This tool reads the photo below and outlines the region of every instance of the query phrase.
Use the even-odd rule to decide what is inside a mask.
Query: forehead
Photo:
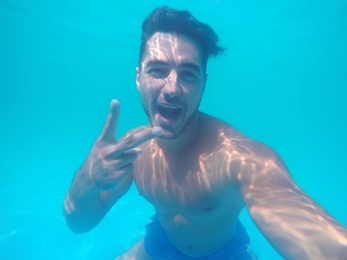
[[[179,64],[182,63],[194,63],[202,67],[202,52],[200,46],[193,41],[193,40],[186,36],[168,33],[157,32],[148,40],[144,54],[141,62],[143,65],[152,60],[157,60],[166,62]]]

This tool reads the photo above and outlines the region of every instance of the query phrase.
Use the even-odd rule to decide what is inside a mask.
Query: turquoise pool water
[[[208,69],[209,79],[201,109],[227,121],[251,137],[267,143],[281,155],[298,184],[338,220],[347,226],[346,185],[347,181],[346,152],[347,138],[347,2],[343,0],[328,1],[316,0],[273,1],[269,0],[201,1],[40,1],[0,0],[0,7],[0,189],[0,259],[111,259],[125,250],[144,234],[144,227],[154,210],[138,194],[134,187],[111,211],[97,228],[86,234],[74,235],[66,228],[62,213],[62,202],[76,169],[80,166],[99,133],[108,112],[110,100],[115,97],[121,102],[122,108],[118,134],[147,123],[135,86],[135,67],[137,63],[141,22],[153,8],[162,5],[188,9],[201,20],[210,24],[220,36],[221,44],[229,49],[225,55],[210,62]],[[281,259],[261,235],[245,210],[240,217],[251,237],[252,247],[261,259]]]

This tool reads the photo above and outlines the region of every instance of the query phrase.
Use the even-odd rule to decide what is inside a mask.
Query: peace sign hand
[[[114,188],[127,176],[133,171],[133,163],[142,151],[138,146],[147,141],[153,138],[160,136],[162,130],[158,127],[142,127],[136,130],[130,131],[128,135],[117,142],[115,137],[117,128],[120,111],[120,103],[116,100],[112,100],[110,111],[100,136],[96,141],[81,169],[80,173],[83,172],[84,178],[88,179],[87,183],[92,186],[89,188],[98,192],[110,190]]]

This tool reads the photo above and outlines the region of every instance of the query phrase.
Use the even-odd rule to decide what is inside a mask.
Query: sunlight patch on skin
[[[268,233],[272,234],[276,237],[282,239],[284,244],[288,241],[297,241],[296,248],[300,248],[300,252],[297,252],[298,255],[302,255],[303,259],[310,257],[313,259],[324,259],[324,249],[316,245],[323,245],[333,241],[338,241],[347,246],[347,242],[343,232],[343,227],[338,224],[331,216],[329,216],[313,202],[308,199],[302,191],[293,192],[298,188],[294,184],[293,187],[285,187],[277,186],[276,190],[269,188],[256,192],[259,187],[253,186],[248,187],[252,192],[246,193],[245,199],[251,201],[249,208],[250,213],[257,222],[261,224],[264,233]],[[272,243],[276,245],[277,241],[274,237]],[[327,240],[326,234],[329,234],[331,240]],[[335,250],[342,250],[337,245]],[[279,205],[286,205],[286,208],[283,208]],[[295,223],[295,228],[292,227]],[[311,216],[317,216],[314,218]]]
[[[278,244],[285,243],[287,247],[287,241],[307,241],[299,246],[293,244],[290,249],[292,252],[299,251],[294,254],[301,254],[305,260],[309,255],[310,259],[324,259],[321,251],[318,247],[306,240],[307,240],[307,233],[305,233],[305,229],[299,231],[292,228],[291,222],[283,222],[283,218],[278,213],[282,212],[270,211],[266,208],[260,207],[254,207],[251,209],[249,209],[250,213],[255,217],[261,219],[264,223],[266,228],[272,229],[272,227],[276,227],[278,236],[275,240],[274,244]],[[286,238],[287,239],[283,240],[282,233],[286,234]],[[306,228],[306,222],[304,226]],[[292,232],[287,232],[290,230]],[[311,238],[314,239],[314,237]]]
[[[240,154],[230,147],[233,143],[222,142],[214,149],[202,154],[198,155],[196,164],[198,168],[185,169],[186,173],[183,180],[187,188],[182,191],[181,183],[174,179],[174,176],[170,173],[173,168],[179,169],[180,165],[171,167],[168,163],[161,149],[156,144],[154,139],[148,142],[148,146],[150,150],[150,156],[145,154],[141,154],[138,159],[142,161],[147,165],[151,165],[150,174],[146,173],[144,168],[136,170],[138,174],[136,179],[137,183],[146,194],[152,194],[154,200],[169,200],[173,192],[180,204],[187,205],[199,194],[205,194],[213,191],[216,186],[230,186],[231,178],[234,178],[235,172],[240,168],[241,160],[238,160],[235,154]],[[225,132],[220,131],[221,135]],[[242,157],[247,160],[245,156]]]
[[[211,190],[211,181],[207,173],[208,172],[207,163],[206,165],[205,160],[206,162],[208,157],[199,160],[199,163],[201,171],[203,174],[199,175],[202,176],[198,178],[198,183],[200,187],[203,186],[204,186],[209,190]]]
[[[179,63],[183,61],[186,57],[187,56],[183,54],[181,55],[177,54],[178,47],[179,45],[177,36],[175,34],[161,33],[155,33],[151,38],[151,40],[147,42],[146,48],[143,56],[148,56],[149,59],[156,59],[164,61],[167,61],[166,57],[176,57],[176,62]],[[147,60],[143,60],[141,63],[142,67],[143,68],[146,63]],[[194,56],[198,56],[198,50],[195,50]],[[171,48],[166,48],[166,46],[171,46]],[[180,37],[186,37],[181,35]]]
[[[64,201],[64,206],[67,214],[70,214],[76,210],[75,206],[73,202],[70,198],[70,196],[71,195],[67,194],[66,199]]]

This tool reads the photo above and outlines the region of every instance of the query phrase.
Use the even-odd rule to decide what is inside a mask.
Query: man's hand
[[[85,232],[95,227],[117,200],[127,192],[131,185],[132,179],[133,163],[141,151],[137,146],[147,141],[160,135],[162,130],[157,127],[142,127],[131,131],[117,142],[115,137],[117,128],[120,111],[120,103],[116,100],[112,100],[110,111],[101,134],[93,146],[87,158],[80,169],[78,170],[64,202],[64,212],[67,223],[73,232],[78,233]]]
[[[160,135],[161,129],[157,127],[144,127],[140,128],[136,131],[130,131],[130,135],[122,138],[117,142],[115,137],[117,128],[120,111],[120,103],[116,100],[112,100],[110,111],[101,134],[95,143],[80,171],[84,173],[84,178],[87,178],[92,190],[99,192],[113,189],[127,176],[133,171],[133,163],[142,151],[137,146],[147,141]]]

